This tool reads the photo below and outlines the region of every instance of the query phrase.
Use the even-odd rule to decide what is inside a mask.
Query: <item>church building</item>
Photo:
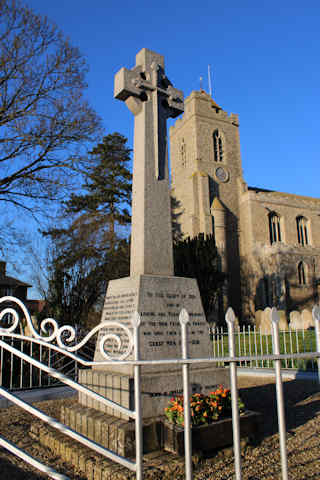
[[[209,234],[214,233],[221,260],[222,270],[229,274],[225,306],[231,306],[241,318],[253,321],[256,310],[275,306],[288,314],[293,310],[300,310],[309,307],[318,301],[320,278],[320,199],[269,190],[248,186],[243,176],[240,148],[238,115],[225,112],[205,91],[193,91],[185,101],[185,112],[170,129],[172,192],[176,205],[176,214],[183,236],[195,237],[200,233]]]

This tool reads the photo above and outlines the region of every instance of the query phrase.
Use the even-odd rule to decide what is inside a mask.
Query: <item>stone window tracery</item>
[[[213,141],[214,157],[214,161],[219,162],[223,162],[224,158],[224,149],[223,140],[221,135],[218,129],[214,131],[213,136]]]
[[[280,218],[277,214],[276,212],[271,212],[269,215],[269,227],[270,243],[272,244],[276,242],[281,242],[281,231]]]
[[[296,217],[297,227],[298,243],[301,245],[308,245],[309,243],[308,227],[307,223],[308,223],[306,218],[302,216]]]

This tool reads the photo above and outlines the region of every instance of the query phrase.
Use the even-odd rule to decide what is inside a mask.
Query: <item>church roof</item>
[[[306,200],[314,203],[318,203],[320,202],[320,198],[312,197],[296,194],[286,192],[282,192],[274,190],[271,190],[263,188],[258,187],[248,186],[248,191],[251,191],[258,194],[260,193],[264,193],[276,196],[281,197],[281,196],[286,197]]]

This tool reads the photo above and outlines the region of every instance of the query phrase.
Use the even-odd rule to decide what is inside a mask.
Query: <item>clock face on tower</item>
[[[229,179],[229,175],[228,173],[223,167],[219,166],[215,171],[215,174],[217,178],[220,182],[225,182]]]

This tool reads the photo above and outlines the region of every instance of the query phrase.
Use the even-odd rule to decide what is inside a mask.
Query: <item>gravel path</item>
[[[294,380],[283,383],[286,403],[287,443],[289,474],[289,480],[320,480],[320,391],[319,384],[310,381]],[[240,395],[249,409],[261,412],[264,420],[261,437],[255,444],[246,448],[242,459],[243,471],[243,480],[268,480],[281,479],[278,430],[277,423],[275,393],[275,386],[272,379],[267,378],[239,377]],[[51,465],[74,480],[85,480],[83,476],[77,474],[70,465],[63,463],[47,449],[34,442],[28,434],[33,417],[15,406],[8,409],[0,409],[0,435],[6,438],[42,461]],[[218,455],[209,459],[200,459],[194,470],[194,479],[199,480],[232,480],[234,476],[233,456]],[[39,480],[47,477],[39,473],[0,447],[0,480]],[[36,405],[52,416],[58,418],[61,404],[73,403],[72,398],[52,401],[40,402]],[[177,462],[176,469],[161,478],[178,480],[184,479],[183,462]],[[157,474],[154,478],[160,478]]]

